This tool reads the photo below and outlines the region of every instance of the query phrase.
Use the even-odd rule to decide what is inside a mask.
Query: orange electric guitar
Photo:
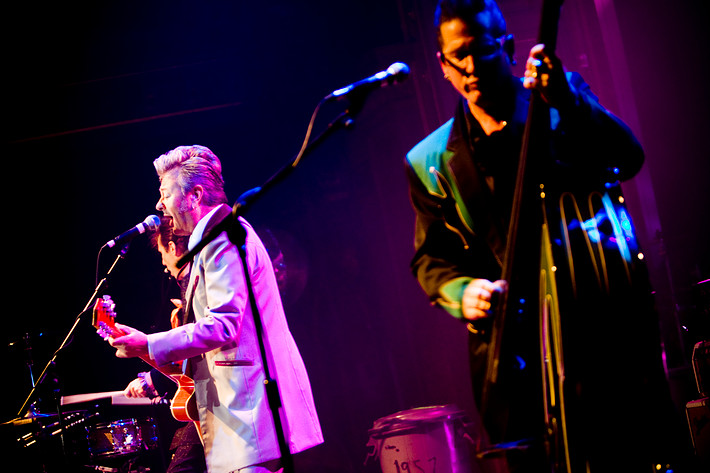
[[[194,393],[194,381],[188,376],[183,373],[178,364],[171,364],[163,366],[157,366],[153,360],[146,356],[140,358],[177,384],[177,390],[171,401],[170,409],[173,417],[179,421],[187,422],[191,421],[195,422],[199,421]],[[92,325],[96,328],[98,333],[105,339],[112,337],[116,338],[125,334],[116,327],[114,321],[116,316],[114,303],[109,295],[105,295],[101,298],[97,298],[93,311]]]

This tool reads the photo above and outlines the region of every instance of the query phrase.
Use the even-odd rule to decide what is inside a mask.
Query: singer
[[[119,357],[148,356],[159,365],[186,360],[186,373],[194,380],[200,430],[208,472],[213,473],[245,472],[263,473],[281,471],[279,443],[264,385],[265,377],[255,330],[255,324],[238,250],[224,233],[204,247],[196,256],[191,265],[185,308],[186,323],[167,331],[147,335],[133,328],[116,324],[126,335],[109,340]],[[271,260],[258,236],[245,220],[239,219],[246,230],[247,263],[264,331],[270,374],[277,382],[283,407],[277,411],[283,420],[284,434],[292,454],[322,443],[323,439],[307,373],[286,321]],[[160,198],[156,207],[170,222],[174,234],[189,236],[189,247],[196,245],[205,233],[231,213],[224,190],[221,162],[213,152],[201,145],[177,147],[153,161],[160,180]]]
[[[438,62],[444,77],[461,97],[452,118],[414,147],[406,156],[405,164],[416,221],[414,254],[410,268],[431,301],[469,327],[470,366],[475,400],[482,412],[484,426],[492,443],[517,442],[526,449],[509,449],[507,468],[515,472],[567,471],[567,457],[554,455],[569,441],[571,471],[642,472],[679,460],[687,434],[672,406],[661,362],[659,328],[643,263],[630,249],[636,244],[631,226],[627,234],[614,233],[615,211],[622,207],[618,182],[636,175],[644,160],[643,150],[627,126],[602,107],[578,73],[566,73],[553,48],[540,43],[531,49],[524,65],[524,77],[513,76],[514,42],[499,7],[493,0],[440,0],[435,11]],[[538,288],[541,282],[541,207],[545,202],[550,232],[559,232],[565,224],[568,234],[587,242],[573,260],[555,259],[556,268],[547,273],[558,277],[560,306],[575,309],[562,315],[565,384],[548,410],[544,410],[540,339]],[[515,253],[517,271],[513,280],[500,280],[507,254],[508,232],[520,155],[532,95],[541,99],[546,125],[533,128],[532,143],[546,143],[533,150],[530,189],[523,188],[523,210],[517,218],[521,250]],[[503,295],[510,295],[502,333],[497,378],[491,378],[489,350],[498,302]],[[579,220],[573,206],[561,208],[559,202],[576,201],[583,214],[604,196],[608,205]],[[559,414],[561,398],[564,394],[565,419],[555,419],[556,437],[549,438],[545,424],[546,414]],[[579,235],[590,222],[597,222],[599,232]],[[561,283],[573,267],[576,286]],[[557,256],[565,241],[563,233],[552,248]],[[564,420],[570,435],[561,441],[559,435]],[[608,259],[600,262],[590,252],[604,251]],[[545,452],[544,442],[552,442],[550,451]],[[482,406],[484,387],[489,394]],[[610,279],[600,283],[600,273]]]

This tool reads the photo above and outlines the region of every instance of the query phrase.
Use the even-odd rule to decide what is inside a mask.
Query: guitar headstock
[[[107,339],[112,336],[116,337],[122,334],[115,326],[115,304],[109,295],[105,295],[100,298],[97,298],[93,311],[92,324],[97,330],[97,332],[102,338]]]

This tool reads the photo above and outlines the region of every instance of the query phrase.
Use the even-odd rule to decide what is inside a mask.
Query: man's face
[[[442,70],[456,90],[471,104],[480,104],[488,99],[494,98],[495,93],[511,74],[510,66],[503,45],[506,37],[494,38],[486,24],[486,16],[480,18],[482,24],[477,26],[475,35],[466,23],[458,18],[442,23],[440,27],[441,39],[441,51],[439,55]]]
[[[192,205],[190,202],[190,194],[184,196],[176,181],[177,173],[171,172],[162,177],[160,188],[160,198],[156,206],[157,210],[162,212],[164,216],[169,217],[171,221],[173,233],[176,235],[190,235],[195,226],[191,215]]]
[[[177,265],[177,261],[179,260],[179,256],[177,255],[175,243],[170,241],[166,246],[160,237],[158,237],[158,244],[157,246],[162,258],[162,263],[170,274],[177,279],[180,272],[180,270]]]

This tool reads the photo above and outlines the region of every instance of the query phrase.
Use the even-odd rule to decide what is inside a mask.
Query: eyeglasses
[[[441,61],[447,63],[453,67],[460,70],[465,70],[467,64],[466,61],[469,56],[475,61],[490,61],[498,57],[503,49],[503,44],[508,40],[512,39],[512,35],[507,34],[497,38],[480,41],[473,41],[467,45],[459,48],[452,53],[447,53],[439,52],[439,57]]]

